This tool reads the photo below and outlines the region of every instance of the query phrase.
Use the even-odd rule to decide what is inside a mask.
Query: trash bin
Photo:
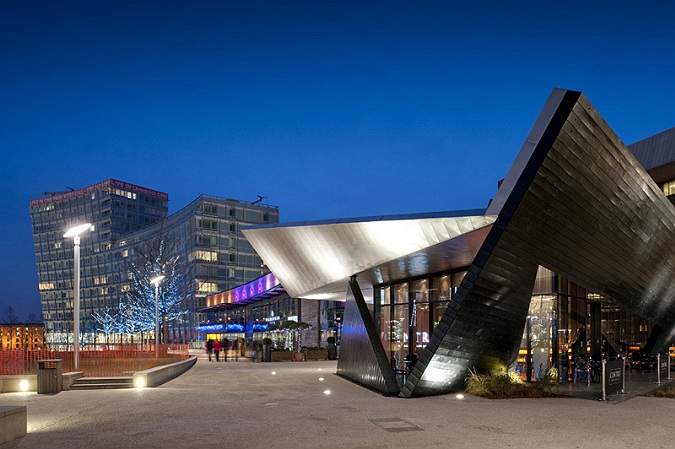
[[[54,394],[62,391],[62,359],[50,359],[48,360],[37,360],[37,394]]]

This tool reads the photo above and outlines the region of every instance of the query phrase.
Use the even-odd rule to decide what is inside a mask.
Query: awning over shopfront
[[[233,289],[207,296],[206,301],[207,307],[200,311],[205,313],[214,312],[219,312],[238,308],[254,302],[259,301],[283,294],[286,291],[274,274],[269,273],[250,282]]]

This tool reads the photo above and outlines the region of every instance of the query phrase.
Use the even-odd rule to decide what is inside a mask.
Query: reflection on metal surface
[[[395,395],[399,394],[399,388],[383,347],[375,328],[375,324],[364,300],[358,284],[355,280],[350,280],[344,314],[340,356],[338,361],[337,374],[385,395]]]
[[[555,90],[488,211],[499,215],[459,290],[457,300],[448,311],[401,393],[404,397],[444,393],[460,389],[469,369],[489,370],[513,364],[526,318],[538,264],[601,294],[632,312],[666,326],[661,339],[655,346],[656,351],[675,333],[675,255],[675,209],[645,171],[586,99],[578,92]]]
[[[538,267],[543,266],[642,317],[653,320],[662,332],[650,343],[657,352],[675,336],[675,208],[581,92],[554,89],[485,215],[453,213],[430,216],[385,217],[255,228],[243,232],[292,296],[341,294],[349,286],[338,374],[388,395],[398,389],[359,285],[346,279],[358,273],[364,290],[370,285],[423,276],[468,266],[468,271],[400,393],[404,397],[447,393],[461,389],[470,368],[485,371],[505,369],[516,361]]]
[[[258,226],[243,230],[246,237],[292,297],[314,298],[318,294],[334,293],[334,299],[344,299],[348,279],[352,275],[362,273],[375,277],[376,270],[403,275],[423,273],[442,260],[448,265],[453,265],[453,250],[457,252],[457,259],[454,263],[460,266],[468,265],[475,251],[467,250],[467,243],[473,242],[476,251],[483,239],[474,232],[489,226],[496,217],[483,215],[483,211],[472,210],[441,213],[430,216],[426,214],[369,218],[362,221],[310,222],[301,226],[291,225]],[[442,259],[428,253],[430,248],[448,243]],[[463,240],[465,244],[454,245],[449,243],[468,234],[474,235]],[[392,267],[392,261],[396,261],[398,268]]]

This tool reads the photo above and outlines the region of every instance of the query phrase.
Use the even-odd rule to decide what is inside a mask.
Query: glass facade
[[[392,365],[403,366],[404,359],[410,354],[415,354],[419,356],[428,343],[430,336],[438,325],[460,283],[464,276],[465,270],[431,277],[385,285],[374,286],[374,315],[379,334],[385,351],[392,361]]]
[[[250,340],[260,340],[264,337],[269,337],[273,340],[275,349],[291,349],[291,341],[288,333],[271,331],[270,326],[277,326],[286,321],[307,322],[311,326],[310,330],[306,331],[302,341],[305,346],[317,346],[326,347],[328,337],[335,337],[339,345],[342,315],[344,311],[344,303],[333,301],[301,300],[284,294],[220,312],[208,312],[208,320],[199,327],[205,328],[209,325],[221,323],[225,325],[220,333],[202,333],[199,338],[230,339],[240,337]],[[241,326],[232,326],[233,322]]]
[[[168,211],[168,194],[115,180],[109,179],[93,186],[36,200],[29,202],[32,223],[34,244],[38,273],[38,281],[46,336],[48,344],[67,344],[72,342],[74,285],[73,287],[73,239],[62,236],[70,226],[89,222],[93,224],[91,231],[81,235],[81,271],[80,302],[82,322],[81,331],[87,342],[95,332],[95,325],[91,318],[92,313],[102,311],[111,304],[117,304],[117,298],[124,293],[124,276],[118,267],[120,255],[111,250],[114,242],[126,234],[161,221],[166,218]]]
[[[646,344],[651,326],[650,322],[559,276],[543,267],[539,267],[534,287],[527,320],[515,369],[523,379],[532,381],[540,379],[552,368],[556,368],[560,382],[574,382],[575,369],[581,360],[599,360],[605,353],[612,357],[621,354],[630,357]],[[401,368],[407,355],[412,354],[419,356],[428,343],[430,335],[438,325],[466,272],[464,270],[431,277],[375,286],[374,305],[374,317],[383,346],[393,365]]]
[[[130,288],[128,265],[137,256],[135,247],[163,235],[173,238],[180,260],[189,262],[189,278],[193,292],[186,305],[190,313],[176,322],[168,323],[170,341],[188,341],[196,338],[196,326],[206,318],[197,311],[205,307],[204,300],[208,294],[234,287],[257,277],[265,270],[260,259],[241,232],[241,227],[247,225],[277,223],[279,216],[277,207],[203,195],[176,213],[168,217],[168,194],[111,179],[87,188],[30,201],[30,207],[42,310],[47,343],[51,345],[72,345],[73,313],[73,238],[66,239],[62,236],[69,227],[83,223],[93,223],[92,231],[81,235],[81,332],[85,343],[96,343],[99,332],[98,326],[91,314],[117,309],[119,301]]]
[[[277,223],[279,218],[278,207],[259,204],[252,204],[236,200],[202,195],[194,201],[166,219],[162,226],[162,232],[171,240],[177,243],[176,248],[181,259],[189,262],[189,279],[193,292],[186,305],[191,312],[181,319],[169,324],[169,339],[173,341],[194,341],[199,337],[196,330],[200,323],[209,322],[209,317],[200,310],[207,308],[206,297],[217,292],[229,290],[253,280],[268,272],[261,259],[243,235],[240,228],[252,225]],[[134,247],[157,238],[158,228],[152,227],[127,236],[116,245],[120,251],[127,250],[133,255]]]
[[[620,355],[630,358],[635,357],[646,345],[652,325],[649,321],[627,311],[623,308],[611,303],[600,295],[591,292],[540,266],[529,310],[529,314],[520,349],[516,370],[524,380],[540,380],[550,368],[556,368],[560,382],[574,382],[577,367],[581,369],[589,362],[598,361],[604,356],[614,357]]]

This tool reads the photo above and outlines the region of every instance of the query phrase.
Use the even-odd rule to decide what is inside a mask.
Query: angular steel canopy
[[[407,397],[447,393],[461,389],[470,369],[488,371],[510,367],[516,360],[538,267],[545,267],[627,309],[658,324],[652,344],[656,352],[675,339],[675,207],[581,92],[554,89],[487,212],[449,213],[433,216],[383,217],[250,228],[243,233],[293,297],[317,297],[339,294],[338,300],[347,297],[338,374],[386,394],[399,394]],[[367,285],[432,274],[468,266],[468,271],[404,386],[399,389],[363,295]]]
[[[466,266],[471,263],[496,216],[485,216],[483,209],[427,214],[373,217],[251,227],[243,230],[245,236],[291,296],[309,299],[326,299],[345,300],[349,277],[358,273],[361,282],[369,285]]]

